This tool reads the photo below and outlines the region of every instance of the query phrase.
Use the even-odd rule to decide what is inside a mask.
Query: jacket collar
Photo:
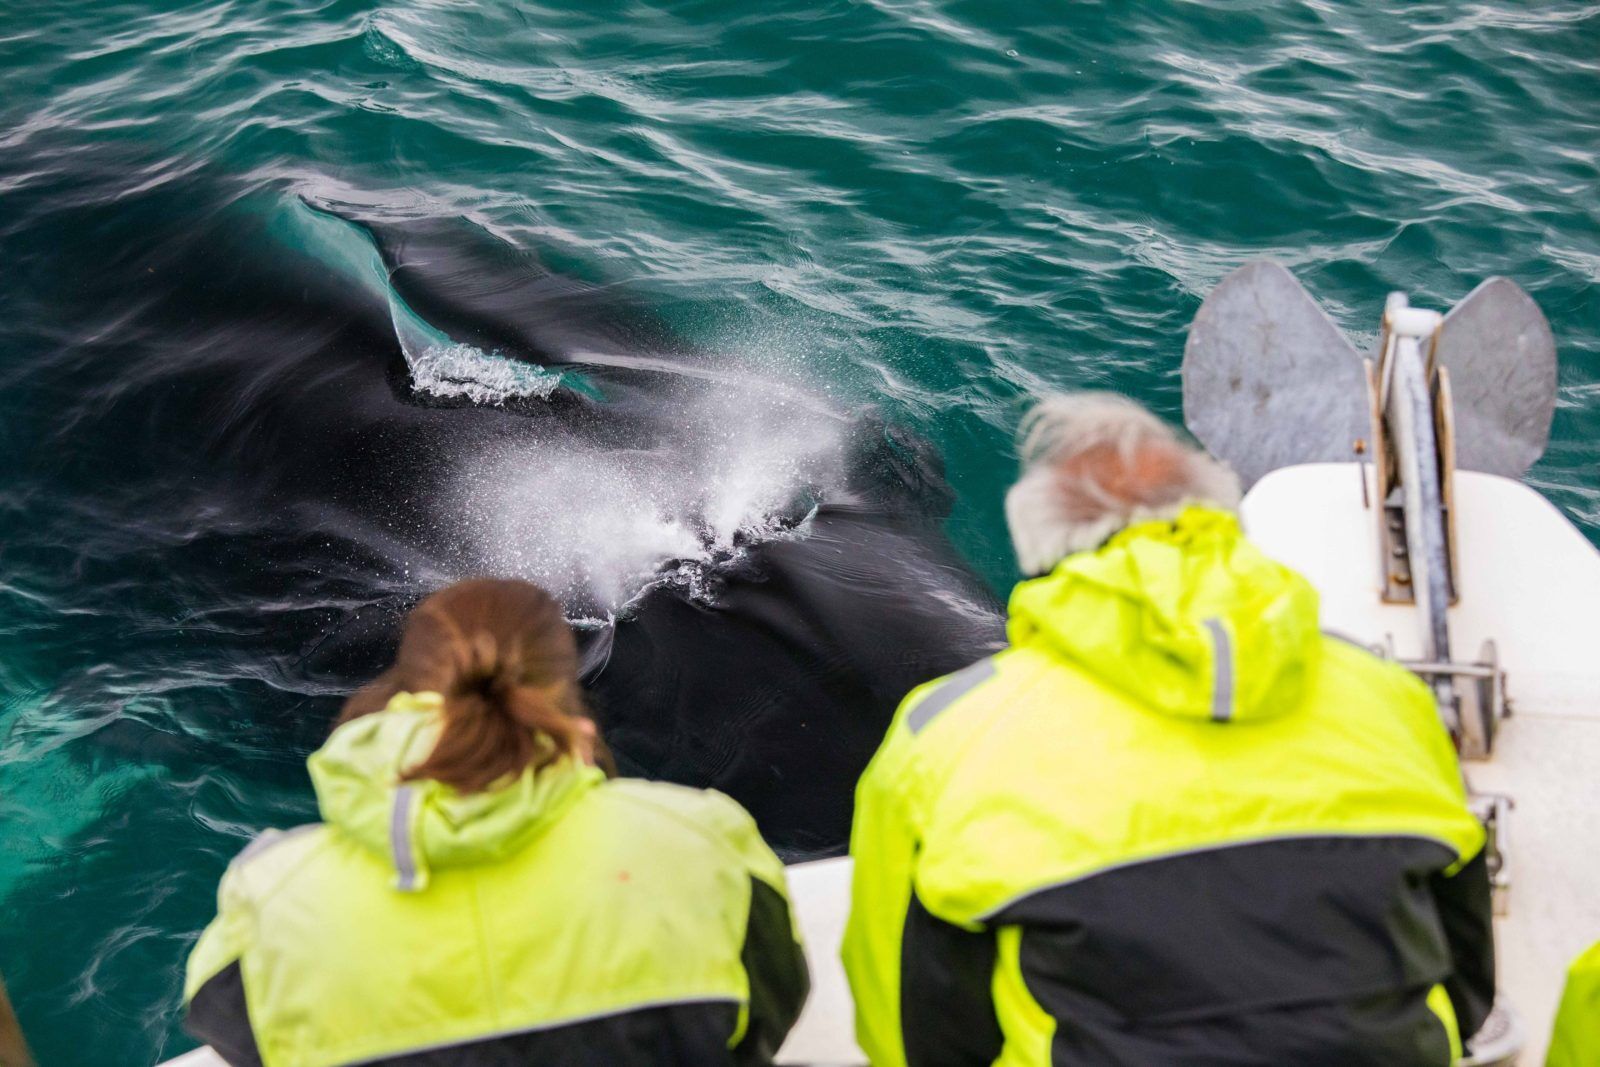
[[[569,758],[560,759],[537,772],[530,771],[479,793],[463,794],[437,781],[399,781],[404,770],[423,761],[438,739],[443,719],[443,698],[437,693],[400,693],[383,711],[358,718],[339,727],[307,762],[324,819],[388,861],[395,871],[395,887],[412,892],[426,888],[431,868],[496,861],[521,849],[604,777],[602,771]]]

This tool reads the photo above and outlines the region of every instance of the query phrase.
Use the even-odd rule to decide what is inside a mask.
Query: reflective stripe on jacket
[[[1593,1067],[1600,1064],[1600,943],[1596,943],[1576,960],[1569,970],[1546,1061],[1546,1067]]]
[[[435,694],[402,694],[384,711],[342,725],[309,763],[325,824],[265,835],[230,865],[219,890],[219,912],[190,956],[186,986],[187,1027],[238,1067],[324,1067],[360,1063],[767,1064],[800,1010],[807,991],[806,968],[787,901],[783,869],[743,810],[722,794],[638,781],[608,780],[597,770],[565,759],[491,791],[464,796],[437,782],[396,783],[399,769],[417,763],[438,737],[441,699]]]
[[[857,790],[853,907],[842,951],[857,1003],[857,1037],[877,1067],[955,1063],[1111,1065],[1445,1065],[1486,1014],[1494,991],[1491,922],[1482,828],[1467,809],[1457,761],[1427,689],[1409,672],[1319,633],[1315,590],[1245,542],[1232,516],[1193,507],[1175,522],[1141,524],[1017,587],[1010,604],[1010,649],[910,694]]]

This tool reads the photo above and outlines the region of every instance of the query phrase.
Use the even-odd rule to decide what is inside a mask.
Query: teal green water
[[[1267,254],[1286,262],[1353,336],[1370,338],[1386,290],[1444,308],[1492,273],[1524,285],[1549,315],[1563,359],[1552,445],[1531,476],[1594,540],[1600,533],[1600,5],[1580,2],[1052,3],[857,2],[325,3],[0,2],[0,456],[0,793],[0,963],[43,1065],[148,1064],[188,1047],[174,1025],[182,962],[227,859],[257,827],[302,822],[312,811],[300,764],[338,688],[296,673],[295,649],[341,606],[430,580],[377,549],[314,567],[295,562],[331,537],[326,527],[264,505],[240,521],[233,490],[315,369],[273,369],[273,355],[325,327],[238,313],[262,362],[245,374],[215,328],[242,263],[270,259],[243,218],[286,199],[387,218],[456,218],[566,274],[639,295],[674,334],[849,405],[872,403],[938,445],[957,498],[949,535],[996,589],[1013,579],[999,508],[1024,397],[1055,386],[1126,390],[1175,418],[1184,329],[1209,286],[1242,261]],[[313,299],[284,280],[283,301]]]

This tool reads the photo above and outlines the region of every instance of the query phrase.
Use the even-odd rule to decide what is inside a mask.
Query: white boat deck
[[[1600,619],[1600,554],[1546,499],[1520,482],[1466,470],[1455,474],[1460,601],[1449,610],[1453,657],[1473,661],[1486,640],[1495,642],[1514,713],[1503,725],[1491,759],[1466,763],[1468,783],[1477,792],[1508,795],[1515,802],[1508,831],[1509,910],[1497,920],[1497,956],[1501,992],[1520,1016],[1529,1039],[1520,1063],[1541,1064],[1567,964],[1600,936]],[[1315,464],[1276,470],[1254,486],[1241,509],[1248,534],[1263,549],[1307,576],[1321,591],[1323,627],[1366,643],[1391,646],[1400,659],[1419,656],[1419,631],[1413,607],[1379,602],[1374,513],[1362,506],[1361,468],[1354,464]]]

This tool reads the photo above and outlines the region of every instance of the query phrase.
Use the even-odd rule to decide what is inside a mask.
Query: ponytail
[[[401,780],[431,779],[443,782],[464,793],[481,791],[503,778],[513,777],[528,769],[536,771],[565,755],[576,755],[580,750],[580,728],[575,717],[559,709],[546,691],[497,678],[469,684],[445,696],[444,729],[430,756],[404,773]]]
[[[505,580],[477,580],[459,583],[429,597],[408,616],[395,666],[348,699],[339,722],[381,710],[396,693],[434,691],[444,698],[442,733],[429,756],[402,774],[402,781],[426,779],[442,782],[464,793],[478,792],[530,770],[536,772],[565,756],[581,757],[592,734],[579,696],[576,645],[557,601],[531,583]]]

